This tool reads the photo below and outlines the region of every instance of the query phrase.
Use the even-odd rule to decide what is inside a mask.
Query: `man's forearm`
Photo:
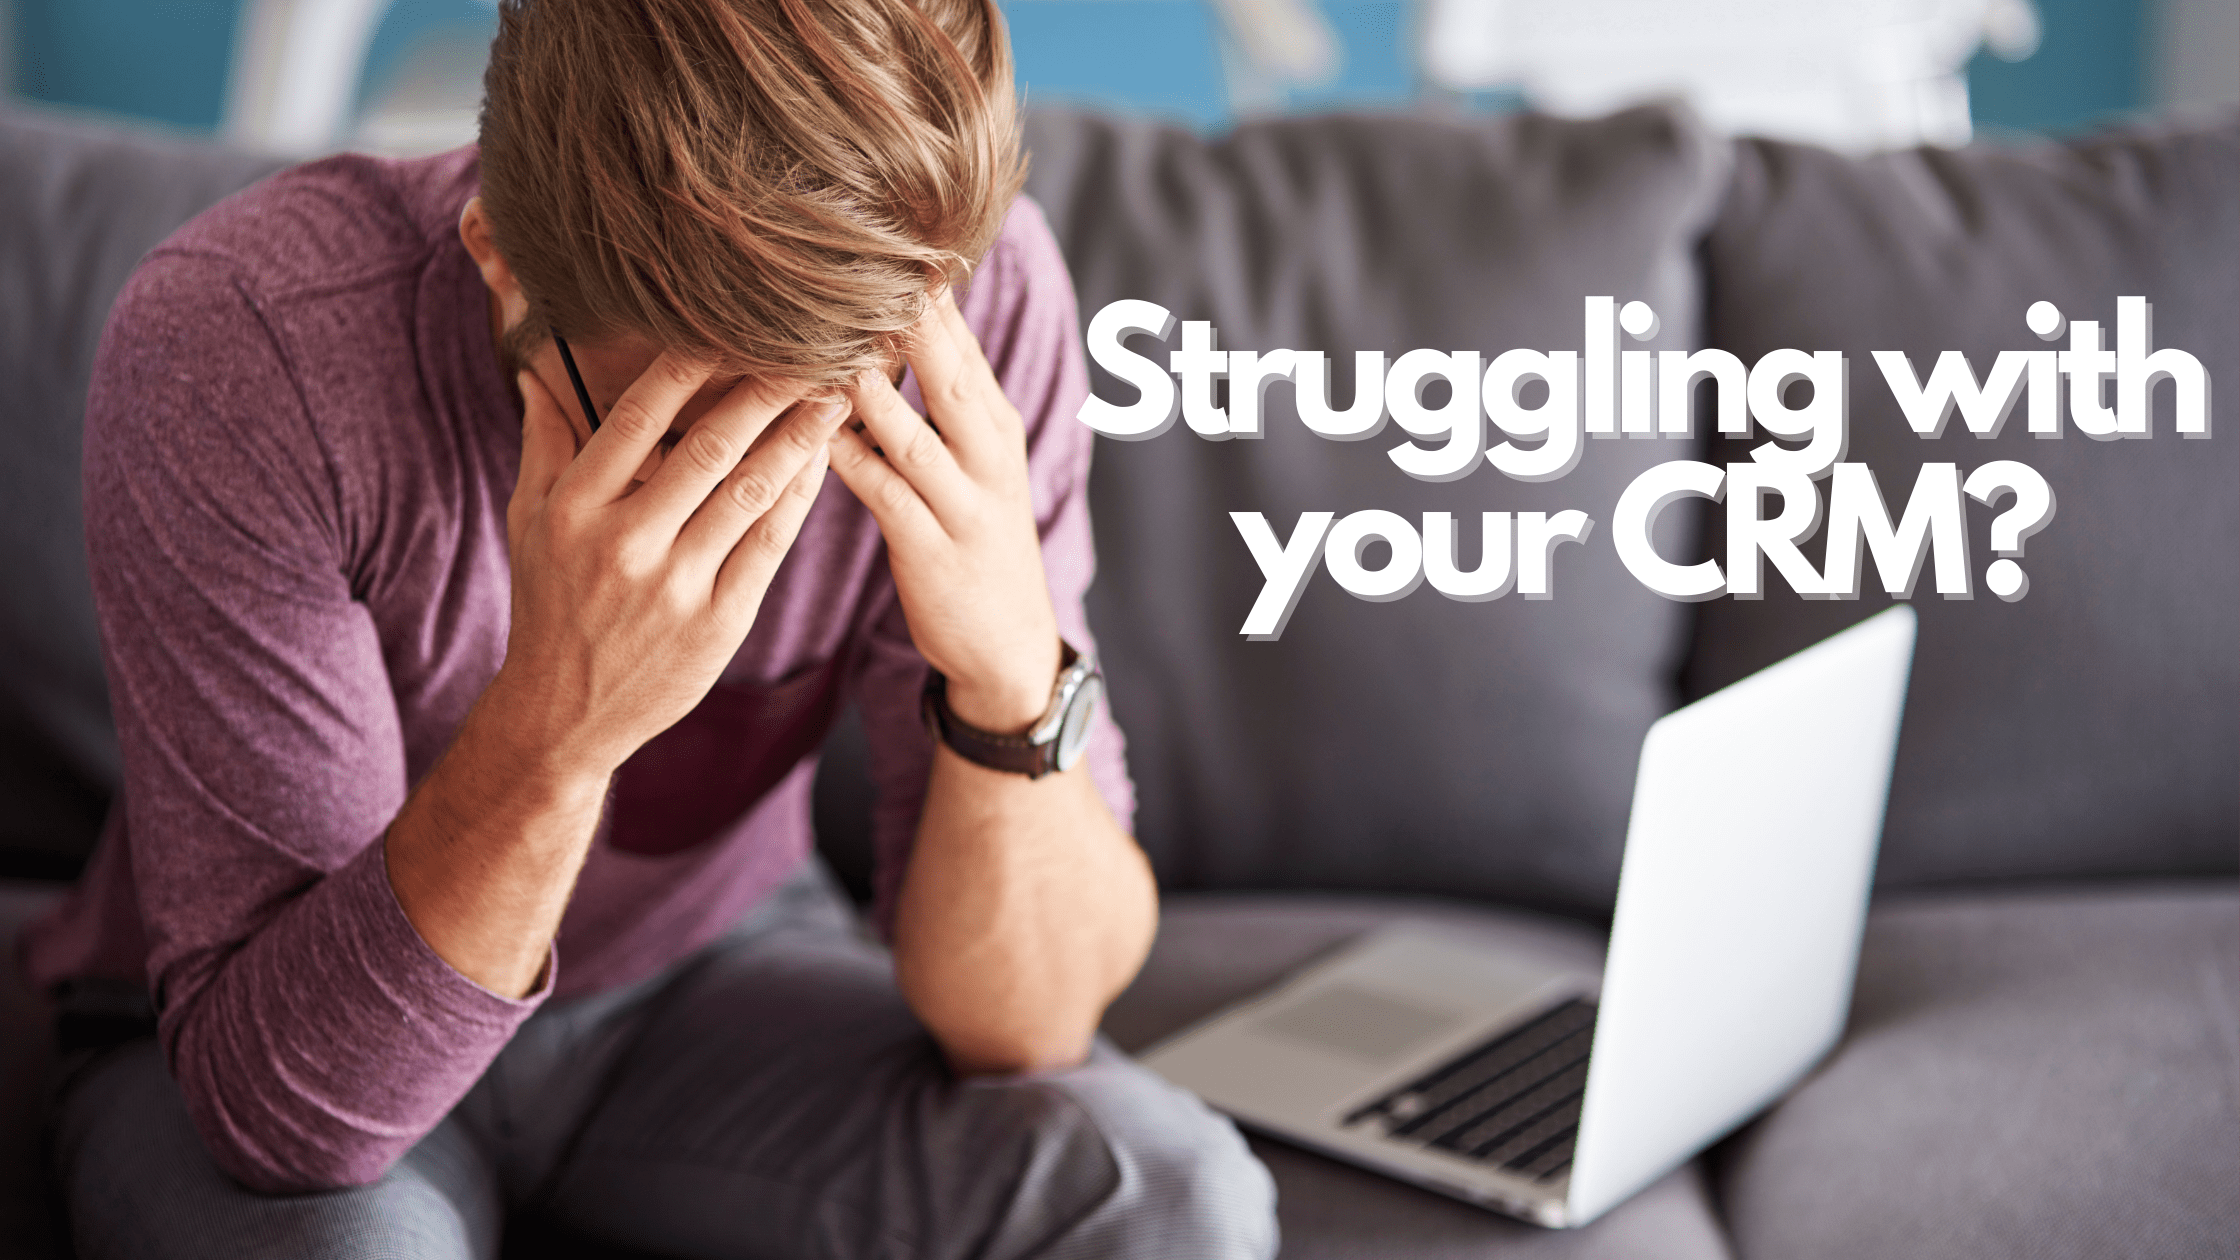
[[[1000,1073],[1068,1066],[1084,1057],[1104,1009],[1140,968],[1156,927],[1157,892],[1146,860],[1106,807],[1085,766],[1037,780],[975,766],[944,747],[938,750],[895,922],[896,975],[906,998],[961,1072]]]
[[[506,739],[504,706],[495,686],[472,709],[450,749],[399,812],[384,838],[389,881],[405,913],[424,941],[455,970],[492,992],[516,999],[535,990],[602,810],[608,776],[560,766]]]

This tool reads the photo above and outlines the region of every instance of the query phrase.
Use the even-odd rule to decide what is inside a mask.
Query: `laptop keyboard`
[[[1571,1165],[1597,1008],[1593,1002],[1575,999],[1560,1004],[1523,1025],[1501,1033],[1348,1115],[1346,1125],[1376,1122],[1394,1139],[1436,1148],[1534,1180],[1551,1180]]]

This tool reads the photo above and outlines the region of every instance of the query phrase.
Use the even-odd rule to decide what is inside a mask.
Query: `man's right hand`
[[[384,841],[389,881],[408,918],[430,948],[461,974],[494,992],[519,997],[534,991],[600,815],[609,777],[629,755],[697,705],[737,651],[824,480],[828,439],[847,411],[843,404],[803,403],[797,392],[750,382],[737,386],[694,422],[666,459],[651,459],[679,413],[707,381],[706,371],[664,354],[630,387],[582,449],[560,408],[532,373],[519,378],[525,409],[522,465],[507,517],[512,569],[512,617],[505,663],[462,724],[454,743],[393,820]]]
[[[579,453],[568,419],[532,372],[519,375],[525,411],[522,465],[507,519],[513,571],[512,621],[505,663],[485,703],[503,708],[522,771],[603,780],[641,745],[685,716],[707,693],[753,624],[765,592],[824,481],[829,437],[846,411],[845,403],[802,402],[797,391],[749,381],[736,386],[692,425],[645,481],[636,481],[679,412],[706,382],[706,370],[665,353],[626,391]]]

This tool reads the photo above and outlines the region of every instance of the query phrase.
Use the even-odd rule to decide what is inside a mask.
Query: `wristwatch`
[[[1087,741],[1091,719],[1104,694],[1104,679],[1093,658],[1082,655],[1061,640],[1061,663],[1049,706],[1025,735],[1006,735],[981,730],[961,720],[949,706],[946,695],[947,679],[938,671],[930,671],[922,696],[922,714],[932,736],[969,761],[988,768],[1038,778],[1054,771],[1063,772],[1077,763]]]

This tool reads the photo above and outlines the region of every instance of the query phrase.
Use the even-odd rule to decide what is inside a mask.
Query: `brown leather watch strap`
[[[1056,769],[1057,741],[1053,739],[1037,744],[1025,736],[1004,735],[979,729],[960,719],[948,704],[946,693],[947,679],[938,671],[930,671],[921,699],[923,717],[933,737],[970,761],[992,769],[1038,778]],[[1071,666],[1070,648],[1060,670]]]

